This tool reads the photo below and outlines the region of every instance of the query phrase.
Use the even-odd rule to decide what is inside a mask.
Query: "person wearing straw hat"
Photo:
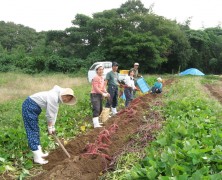
[[[44,91],[36,93],[30,96],[23,102],[22,107],[22,114],[25,128],[28,141],[28,144],[33,153],[34,157],[34,162],[40,164],[46,164],[49,162],[43,158],[47,157],[49,153],[43,153],[42,150],[40,142],[40,132],[38,122],[38,117],[40,114],[42,110],[42,108],[46,109],[46,116],[48,128],[48,134],[50,135],[55,133],[55,125],[57,117],[58,110],[59,108],[59,104],[62,103],[69,105],[74,105],[76,102],[76,98],[75,98],[73,90],[70,88],[62,88],[57,85],[55,85],[52,89],[48,91]]]
[[[92,88],[90,96],[91,102],[92,103],[93,119],[92,118],[93,122],[94,128],[97,128],[102,127],[99,122],[99,117],[102,111],[102,101],[103,97],[108,98],[110,97],[109,92],[108,94],[105,87],[105,83],[103,75],[104,69],[103,65],[101,64],[100,64],[95,67],[96,72],[96,76],[92,79]]]
[[[162,91],[162,85],[163,87],[162,83],[162,79],[163,78],[159,77],[157,78],[157,82],[155,82],[153,87],[151,89],[151,93],[161,93]]]

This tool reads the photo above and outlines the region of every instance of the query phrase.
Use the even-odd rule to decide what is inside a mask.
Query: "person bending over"
[[[33,153],[34,157],[34,163],[45,164],[49,162],[43,158],[48,156],[48,153],[43,153],[41,148],[40,139],[39,120],[38,118],[42,110],[42,108],[46,109],[46,116],[48,128],[48,134],[50,135],[55,133],[55,125],[57,117],[58,110],[59,108],[59,104],[62,103],[70,105],[74,105],[76,102],[76,98],[75,98],[73,90],[69,88],[62,88],[56,85],[51,90],[47,91],[39,92],[29,96],[23,103],[22,106],[22,114],[25,128],[28,141],[28,144]]]

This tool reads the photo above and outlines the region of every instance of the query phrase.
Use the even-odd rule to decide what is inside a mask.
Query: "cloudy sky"
[[[37,31],[58,30],[63,30],[68,27],[72,26],[71,22],[74,18],[77,13],[85,14],[89,16],[93,13],[115,8],[119,8],[119,7],[128,0],[1,0],[0,7],[0,21],[12,22],[33,28]],[[154,4],[153,10],[155,14],[165,17],[169,19],[175,20],[182,23],[190,17],[192,17],[191,22],[191,28],[196,29],[211,27],[215,27],[222,23],[222,14],[221,10],[222,4],[222,0],[140,0],[146,6],[144,7],[149,8],[151,4]]]

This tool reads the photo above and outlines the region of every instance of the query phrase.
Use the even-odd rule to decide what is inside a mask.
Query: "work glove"
[[[137,87],[135,87],[134,91],[139,91],[141,90]]]
[[[108,93],[102,93],[102,96],[105,97],[110,97],[110,94]]]
[[[48,126],[48,134],[50,135],[55,134],[55,126],[54,125],[52,126]]]
[[[123,88],[123,85],[121,84],[119,84],[120,88]]]

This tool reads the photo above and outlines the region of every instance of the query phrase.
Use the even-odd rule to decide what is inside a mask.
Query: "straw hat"
[[[64,104],[73,105],[76,103],[76,97],[74,95],[74,91],[70,88],[64,88],[61,93],[60,95],[62,96],[66,95],[70,95],[74,97],[68,102]]]

